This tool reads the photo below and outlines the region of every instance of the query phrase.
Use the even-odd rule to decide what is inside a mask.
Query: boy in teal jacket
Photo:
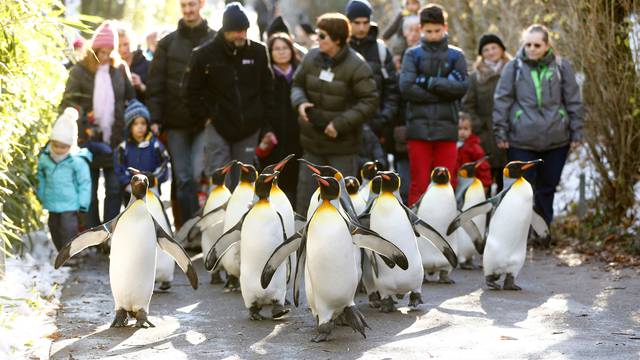
[[[93,155],[86,149],[77,149],[77,126],[78,112],[72,108],[67,108],[54,124],[49,143],[39,156],[37,177],[38,181],[37,195],[44,209],[48,210],[49,214],[48,224],[54,246],[59,250],[67,244],[78,232],[79,226],[78,211],[84,212],[88,211],[91,199],[91,181],[89,165]]]

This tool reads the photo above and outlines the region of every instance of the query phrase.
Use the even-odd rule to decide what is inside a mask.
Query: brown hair
[[[448,15],[442,6],[435,4],[431,3],[422,8],[419,13],[420,19],[420,23],[423,24],[431,23],[432,24],[438,24],[445,25],[447,21]]]
[[[469,121],[470,123],[472,119],[470,114],[466,112],[460,111],[458,115],[459,120],[457,121],[460,123],[464,121]]]
[[[296,65],[296,55],[294,45],[292,40],[290,36],[286,33],[282,32],[278,32],[271,35],[268,40],[267,44],[268,48],[268,54],[271,62],[272,60],[272,51],[276,41],[281,39],[287,46],[291,52],[291,59],[290,61],[291,65]]]
[[[316,25],[319,29],[326,31],[329,36],[332,40],[339,42],[342,47],[346,44],[349,37],[351,33],[351,28],[350,23],[346,16],[342,14],[338,13],[326,13],[318,18]]]
[[[97,57],[96,53],[98,49],[88,48],[85,53],[84,58],[79,62],[83,65],[92,73],[96,73],[97,69],[100,64]],[[110,56],[110,65],[113,67],[118,67],[122,62],[117,49],[113,49],[113,50]]]

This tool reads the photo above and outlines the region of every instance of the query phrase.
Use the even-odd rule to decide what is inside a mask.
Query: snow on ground
[[[566,214],[571,206],[578,203],[579,198],[580,176],[583,172],[585,175],[585,196],[587,200],[595,197],[596,190],[595,180],[597,176],[596,170],[588,155],[586,146],[581,146],[575,151],[571,151],[568,158],[562,173],[560,183],[557,188],[554,200],[554,212],[556,216]]]
[[[60,306],[61,286],[69,275],[69,268],[54,269],[52,264],[56,252],[47,234],[43,230],[29,234],[31,239],[25,238],[27,244],[32,243],[32,248],[21,257],[6,259],[6,276],[0,283],[0,359],[48,358],[51,340],[57,337],[55,322],[57,310]]]

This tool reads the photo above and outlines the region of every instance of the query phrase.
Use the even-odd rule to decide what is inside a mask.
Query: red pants
[[[429,184],[432,170],[436,167],[443,166],[449,170],[451,179],[451,185],[455,188],[457,181],[457,176],[455,172],[457,161],[457,150],[455,141],[434,141],[408,140],[408,152],[410,164],[410,168],[411,180],[409,192],[409,202],[408,206],[412,206],[426,190]]]

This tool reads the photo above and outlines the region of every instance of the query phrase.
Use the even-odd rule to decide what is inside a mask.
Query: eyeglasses
[[[528,48],[529,48],[533,47],[537,49],[542,47],[544,45],[540,43],[525,43],[525,47]]]
[[[318,38],[321,40],[325,40],[328,36],[329,35],[323,32],[318,31],[317,34],[318,32]]]

